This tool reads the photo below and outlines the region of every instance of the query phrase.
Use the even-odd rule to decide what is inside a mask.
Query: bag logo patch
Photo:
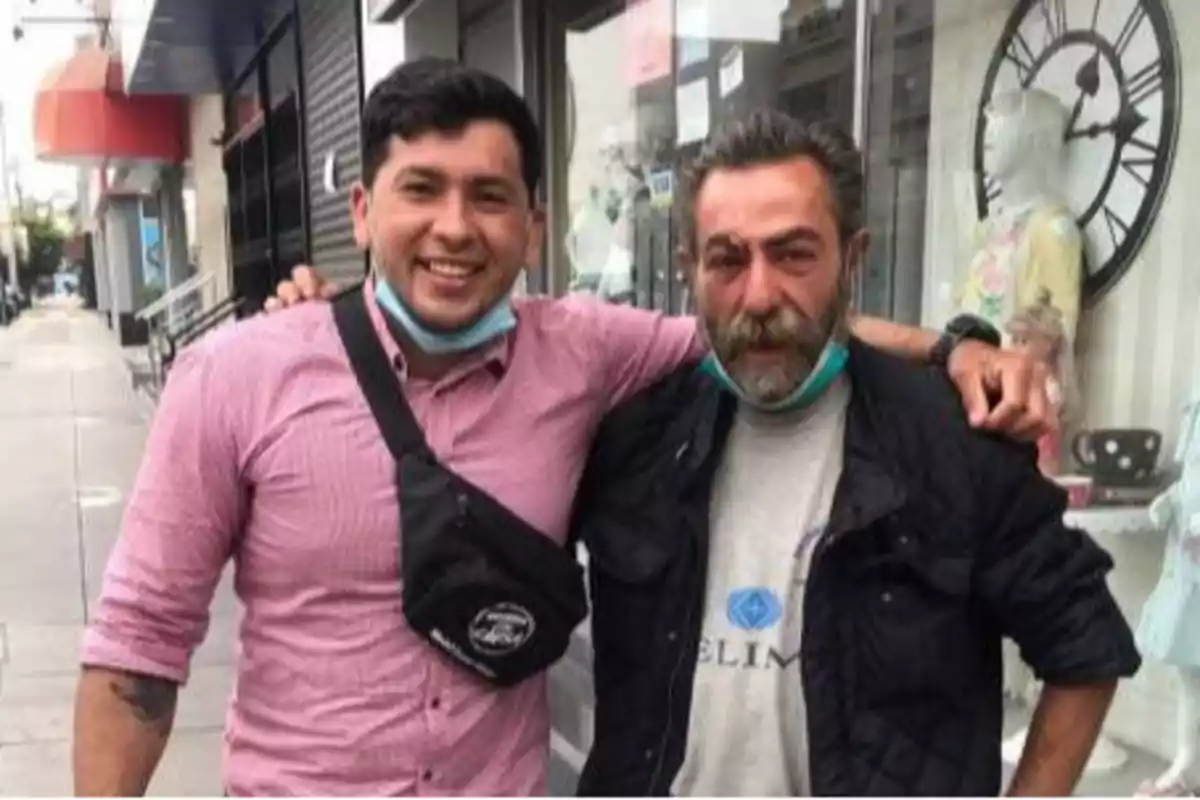
[[[468,636],[471,644],[480,653],[492,656],[500,656],[509,654],[519,649],[529,641],[536,629],[536,622],[532,614],[524,607],[516,603],[502,602],[483,609],[477,613],[468,628]]]

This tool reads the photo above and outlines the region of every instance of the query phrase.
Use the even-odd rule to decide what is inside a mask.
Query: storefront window
[[[1052,396],[1059,402],[1062,434],[1040,442],[1041,467],[1073,491],[1079,507],[1068,514],[1114,556],[1110,585],[1138,636],[1146,663],[1138,676],[1122,685],[1081,787],[1082,794],[1126,794],[1163,775],[1181,743],[1200,734],[1200,685],[1175,680],[1200,668],[1198,585],[1200,548],[1187,548],[1188,535],[1200,532],[1189,492],[1163,495],[1181,467],[1185,477],[1200,464],[1200,451],[1189,453],[1186,414],[1200,365],[1195,301],[1200,285],[1186,251],[1187,183],[1200,160],[1176,147],[1198,74],[1185,74],[1181,51],[1200,31],[1200,5],[1176,0],[1061,0],[877,2],[872,25],[868,152],[872,199],[897,185],[893,216],[901,222],[881,238],[889,250],[875,253],[872,269],[891,274],[906,311],[919,299],[920,319],[933,326],[964,310],[984,316],[1045,361],[1052,374]],[[1022,724],[1040,687],[1027,674],[1013,650],[1005,659],[1013,731],[1004,753],[1010,765],[1020,753]],[[1200,771],[1166,778],[1181,778],[1194,790]],[[1175,498],[1161,502],[1153,519],[1148,506],[1157,497]],[[872,215],[871,225],[884,232],[888,220]]]
[[[760,106],[774,106],[812,118],[833,119],[850,127],[853,119],[855,30],[853,5],[836,0],[804,3],[768,0],[728,3],[703,0],[634,0],[594,6],[577,18],[565,20],[566,100],[559,119],[567,150],[565,197],[558,205],[568,290],[597,294],[609,301],[682,312],[687,304],[686,290],[676,271],[671,207],[679,166],[696,155],[703,139],[721,122]]]
[[[872,234],[872,244],[864,265],[858,304],[863,312],[916,324],[921,318],[928,164],[930,149],[930,98],[935,0],[902,0],[876,3],[868,20],[869,44],[862,68],[868,77],[862,103],[867,182],[866,218]]]
[[[674,165],[674,114],[672,94],[670,3],[654,0],[632,7],[615,6],[567,28],[566,35],[565,135],[568,160],[565,213],[568,222],[563,249],[570,265],[569,290],[596,294],[612,302],[649,305],[654,273],[663,282],[670,270],[670,188]],[[666,175],[667,188],[656,197],[651,189]]]
[[[577,10],[556,12],[569,79],[551,102],[552,169],[562,172],[552,206],[561,247],[559,285],[614,301],[683,313],[688,298],[673,269],[674,231],[669,213],[678,169],[714,127],[755,107],[772,106],[803,118],[833,120],[853,133],[862,145],[867,177],[867,220],[873,238],[856,298],[862,311],[937,328],[962,311],[983,316],[1048,364],[1062,431],[1039,444],[1041,467],[1072,493],[1071,523],[1088,530],[1115,559],[1110,584],[1138,637],[1147,663],[1135,679],[1123,683],[1080,791],[1084,794],[1123,795],[1164,774],[1168,763],[1200,736],[1200,588],[1200,497],[1194,489],[1199,468],[1200,320],[1195,311],[1200,279],[1189,250],[1188,225],[1197,219],[1188,181],[1200,172],[1200,152],[1184,150],[1200,68],[1183,60],[1183,48],[1200,43],[1200,4],[1179,0],[628,0],[555,4]],[[1013,652],[1006,657],[1010,733],[1005,756],[1015,759],[1036,690]],[[1185,776],[1166,774],[1195,789],[1200,780],[1200,762]]]

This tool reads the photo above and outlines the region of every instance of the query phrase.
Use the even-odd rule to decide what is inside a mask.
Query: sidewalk
[[[60,303],[30,310],[0,334],[0,796],[70,795],[72,791],[70,758],[74,689],[78,673],[77,648],[90,608],[98,594],[108,553],[118,533],[123,505],[139,464],[152,408],[131,390],[129,372],[112,332],[94,315]],[[219,590],[209,637],[196,656],[192,680],[182,692],[175,730],[150,792],[159,795],[221,795],[220,763],[222,721],[232,682],[232,646],[236,607],[227,579]]]

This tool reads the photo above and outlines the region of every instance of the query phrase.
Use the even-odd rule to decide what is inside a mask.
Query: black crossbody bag
[[[338,296],[333,305],[336,325],[356,377],[395,463],[400,514],[399,559],[403,611],[410,627],[463,668],[500,687],[512,686],[544,670],[564,655],[573,631],[588,614],[584,575],[572,544],[562,548],[489,495],[440,463],[427,444],[369,316],[361,288]]]

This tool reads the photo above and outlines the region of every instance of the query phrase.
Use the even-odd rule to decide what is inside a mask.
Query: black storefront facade
[[[233,291],[248,300],[247,309],[257,308],[296,263],[315,263],[337,280],[361,274],[364,261],[354,244],[346,209],[345,190],[359,176],[359,115],[361,104],[356,15],[352,4],[299,0],[271,23],[261,45],[225,96],[226,113],[224,163],[228,189],[230,249]]]
[[[355,248],[346,210],[346,190],[359,175],[359,118],[361,98],[358,10],[353,3],[324,0],[269,0],[203,3],[157,0],[142,17],[124,25],[139,26],[130,38],[141,43],[130,62],[126,88],[130,93],[221,94],[224,107],[219,131],[193,131],[193,140],[220,148],[227,219],[226,241],[231,299],[238,299],[243,313],[255,311],[296,263],[317,263],[332,277],[340,279],[362,274],[365,260]]]

